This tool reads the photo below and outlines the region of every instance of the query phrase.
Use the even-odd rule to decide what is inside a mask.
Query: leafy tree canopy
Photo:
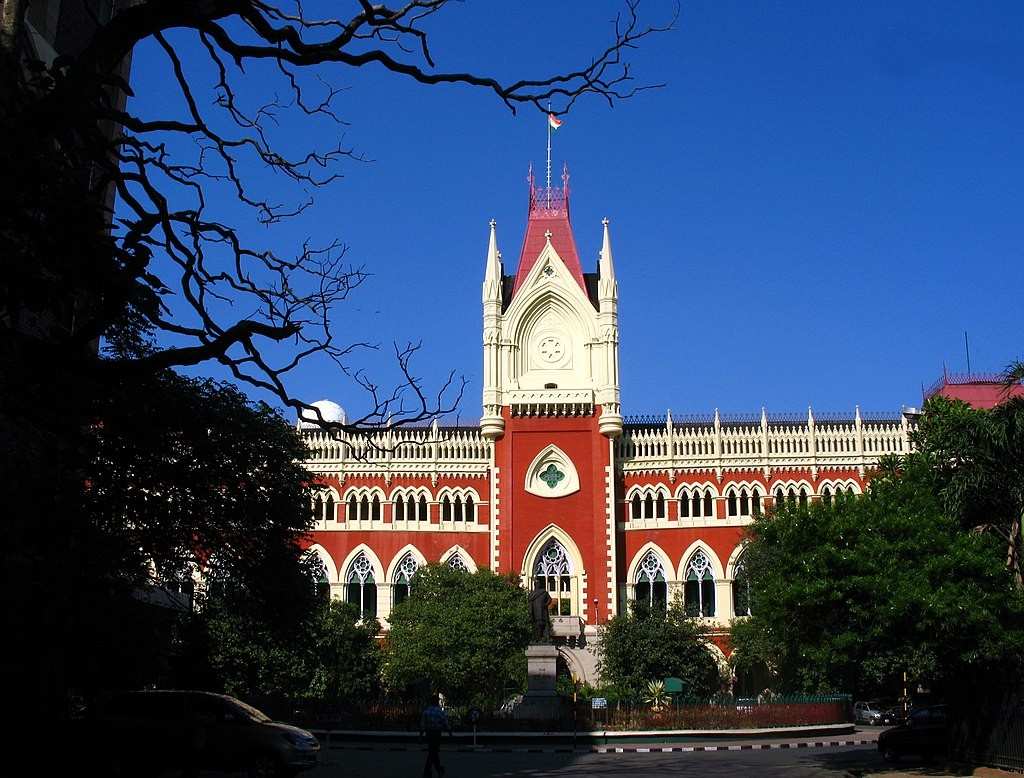
[[[848,692],[858,694],[896,694],[903,670],[911,680],[937,688],[965,674],[980,672],[1000,663],[1016,663],[1024,646],[1023,604],[1003,564],[996,540],[989,535],[965,532],[944,510],[938,495],[939,478],[927,456],[911,455],[901,462],[886,462],[865,496],[840,498],[830,505],[815,504],[807,508],[789,507],[754,521],[745,559],[753,590],[753,617],[735,623],[732,636],[740,666],[764,663],[776,674],[778,692]]]
[[[514,578],[496,575],[485,569],[471,574],[440,564],[432,564],[420,569],[413,578],[410,597],[392,611],[384,678],[392,689],[417,691],[425,694],[435,690],[456,704],[474,703],[483,706],[498,704],[507,694],[521,691],[525,683],[526,666],[525,653],[531,634],[526,593]]]
[[[988,532],[1001,539],[1006,550],[1006,564],[1014,576],[1018,587],[1022,586],[1021,521],[1024,510],[1024,397],[1011,398],[991,410],[975,409],[961,401],[934,396],[926,405],[914,441],[922,456],[926,457],[935,469],[943,506],[967,528],[975,528]]]
[[[708,645],[707,629],[697,619],[687,615],[678,596],[667,609],[634,607],[628,613],[615,616],[603,628],[599,644],[599,669],[603,685],[624,698],[638,699],[647,692],[648,682],[672,676],[682,679],[684,695],[693,699],[707,699],[721,689],[721,677]]]

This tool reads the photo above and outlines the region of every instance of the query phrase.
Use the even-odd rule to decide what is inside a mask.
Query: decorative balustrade
[[[908,453],[911,449],[910,435],[916,424],[914,416],[901,413],[880,413],[862,414],[858,409],[851,413],[827,413],[816,416],[810,409],[807,413],[715,414],[708,417],[690,415],[677,422],[670,413],[663,416],[634,416],[627,419],[623,435],[617,442],[617,457],[626,470],[676,469],[681,470],[715,469],[719,471],[762,468],[808,467],[813,469],[839,466],[863,468],[874,464],[883,455]]]
[[[454,464],[459,463],[486,465],[489,461],[489,445],[476,427],[443,427],[433,426],[429,428],[408,428],[386,429],[352,433],[333,433],[318,429],[303,429],[299,431],[311,452],[307,462],[310,466],[350,464],[400,465],[418,468],[434,463]]]

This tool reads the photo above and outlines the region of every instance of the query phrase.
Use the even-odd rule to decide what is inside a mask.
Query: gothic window
[[[776,510],[778,510],[782,508],[784,504],[784,493],[781,487],[778,487],[775,492],[774,502]]]
[[[760,490],[757,488],[753,488],[751,492],[751,511],[752,515],[756,517],[761,515],[763,507],[762,504],[762,496]]]
[[[322,559],[315,552],[311,551],[306,553],[312,554],[313,559],[314,581],[314,590],[318,599],[325,600],[330,600],[330,583],[327,568]]]
[[[333,520],[336,518],[335,513],[335,502],[333,497],[329,492],[325,500],[325,507],[324,520]]]
[[[359,607],[360,618],[375,618],[377,613],[377,593],[372,564],[363,551],[350,564],[346,577],[346,593],[347,601]]]
[[[429,518],[429,513],[428,504],[425,496],[421,495],[417,504],[417,520],[421,522],[427,522]]]
[[[832,494],[831,490],[828,486],[824,486],[821,492],[822,501],[826,506],[831,506],[832,502]],[[837,487],[837,495],[840,494],[840,490]]]
[[[406,521],[406,503],[403,495],[399,494],[396,497],[394,501],[394,512],[393,521]]]
[[[464,506],[465,508],[465,520],[468,522],[476,522],[476,506],[474,501],[472,495],[467,495]]]
[[[739,516],[750,516],[750,503],[748,493],[746,488],[740,489],[739,506]]]
[[[354,521],[358,519],[357,499],[354,494],[348,498],[347,519],[350,521]]]
[[[634,586],[635,601],[639,607],[652,609],[657,608],[663,610],[667,609],[667,583],[664,568],[660,560],[653,550],[648,550],[641,561],[636,572]]]
[[[441,501],[441,520],[444,522],[452,522],[452,503],[449,496],[445,495]]]
[[[702,499],[700,490],[694,490],[691,502],[692,510],[692,514],[695,519],[701,517],[701,511]]]
[[[366,520],[369,516],[369,501],[368,497],[364,495],[360,501],[360,507],[358,516],[359,520]]]
[[[456,553],[450,557],[447,563],[449,567],[455,570],[468,573],[469,571],[466,563],[461,554]]]
[[[735,489],[730,489],[727,496],[727,513],[729,517],[734,517],[738,515],[737,508],[737,499]]]
[[[455,496],[453,503],[453,514],[456,521],[464,521],[463,504],[461,497]]]
[[[703,513],[704,517],[713,517],[714,515],[713,495],[710,489],[705,492],[705,495],[703,501]]]
[[[684,602],[686,610],[690,615],[710,617],[715,615],[715,584],[712,569],[711,560],[703,550],[698,549],[691,557],[684,574]]]
[[[320,521],[323,517],[323,501],[321,496],[318,494],[313,503],[313,515],[315,521]]]
[[[407,598],[411,592],[411,585],[413,578],[417,571],[419,566],[411,551],[402,558],[397,567],[392,585],[393,606],[397,606]]]
[[[653,497],[649,492],[644,499],[643,503],[644,509],[644,518],[648,518],[654,516],[654,504]]]
[[[680,518],[688,518],[690,515],[690,503],[689,494],[685,491],[681,493],[679,502],[680,508]]]
[[[799,505],[802,507],[806,507],[808,503],[808,493],[805,487],[801,487],[799,494]]]
[[[787,494],[787,502],[790,507],[796,506],[796,493],[793,487],[789,487]]]
[[[734,615],[738,617],[751,615],[751,590],[749,574],[747,572],[744,558],[741,556],[734,568],[734,579],[732,584]]]
[[[380,521],[381,517],[381,504],[379,496],[375,494],[373,497],[371,505],[371,515],[370,517],[372,521]]]
[[[635,494],[631,502],[631,519],[638,519],[642,518],[642,506],[640,494]]]
[[[665,498],[663,493],[659,492],[655,499],[655,517],[661,519],[665,518]]]
[[[536,557],[533,570],[534,576],[534,588],[545,588],[552,599],[552,609],[555,615],[572,615],[572,568],[564,546],[553,537],[545,545]]]

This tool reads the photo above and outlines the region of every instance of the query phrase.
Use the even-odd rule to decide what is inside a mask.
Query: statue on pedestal
[[[544,586],[542,581],[538,580],[529,596],[529,605],[531,618],[533,625],[533,643],[552,643],[551,624],[549,614],[549,608],[552,598]]]

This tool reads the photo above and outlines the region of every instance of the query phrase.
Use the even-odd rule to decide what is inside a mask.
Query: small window
[[[441,502],[441,521],[448,522],[452,521],[452,503],[449,497],[446,495]]]
[[[394,506],[394,512],[393,521],[400,521],[404,522],[406,519],[406,510],[405,500],[402,495],[398,495],[395,499]]]
[[[680,518],[688,518],[690,515],[690,504],[689,495],[685,492],[683,492],[679,500],[680,510]]]
[[[429,519],[429,511],[426,497],[421,495],[417,505],[417,517],[419,522],[427,522]]]
[[[642,517],[641,497],[637,493],[632,499],[631,504],[631,519],[638,519]]]
[[[748,494],[746,488],[740,490],[739,507],[739,516],[750,516],[750,507]]]
[[[654,503],[652,495],[648,494],[644,500],[644,518],[652,518],[654,515]]]
[[[378,495],[374,495],[372,503],[371,521],[380,521],[381,517],[381,503]]]
[[[730,491],[727,497],[727,508],[728,516],[733,517],[737,516],[737,500],[735,491],[731,490]]]
[[[351,495],[348,500],[347,515],[347,519],[350,521],[354,521],[358,519],[357,499],[356,499],[355,495]]]
[[[471,495],[467,495],[465,505],[465,517],[467,522],[476,522],[476,507],[473,499]]]
[[[555,383],[545,383],[544,386],[545,389],[557,389],[558,385]]]
[[[656,498],[655,507],[655,517],[661,519],[665,518],[665,498],[663,494],[659,492]]]
[[[706,517],[714,517],[714,507],[712,494],[710,490],[705,493],[704,500],[704,508],[703,515]]]

